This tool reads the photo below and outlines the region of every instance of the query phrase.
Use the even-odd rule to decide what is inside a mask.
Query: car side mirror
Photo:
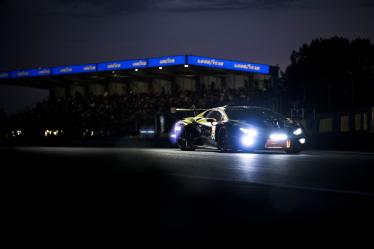
[[[216,122],[216,119],[214,118],[207,118],[206,121],[211,123]]]

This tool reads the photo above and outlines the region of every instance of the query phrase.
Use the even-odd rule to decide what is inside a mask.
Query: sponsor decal
[[[148,60],[148,67],[152,67],[167,66],[180,65],[185,64],[186,60],[186,56],[170,56],[168,57],[156,58],[152,58]]]
[[[260,66],[251,64],[246,64],[234,63],[234,68],[240,69],[251,70],[258,71],[262,68]]]
[[[218,61],[214,59],[198,59],[197,62],[199,64],[203,64],[211,66],[213,65],[214,66],[224,66],[224,62],[222,61]]]
[[[66,68],[59,69],[58,71],[61,73],[69,73],[73,71],[74,70],[70,67],[66,67]]]
[[[121,64],[119,63],[111,63],[113,64],[108,64],[106,67],[109,69],[116,69],[121,68]]]
[[[41,76],[45,75],[49,75],[51,74],[51,70],[49,68],[45,68],[43,69],[38,69],[36,75]]]
[[[139,60],[139,61],[132,62],[132,67],[136,68],[137,67],[143,67],[147,66],[147,61],[143,60]]]
[[[212,58],[195,56],[188,56],[188,64],[199,66],[203,66],[208,67],[225,69],[232,70],[240,71],[255,72],[267,74],[269,73],[269,67],[268,65],[245,62],[226,60]]]
[[[87,65],[83,67],[83,71],[95,71],[96,69],[96,65]]]
[[[161,65],[168,64],[174,64],[176,62],[175,58],[168,58],[164,59],[161,59],[160,62]]]

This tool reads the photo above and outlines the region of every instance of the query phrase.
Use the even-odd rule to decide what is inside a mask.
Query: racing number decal
[[[215,140],[215,134],[216,126],[213,125],[212,127],[211,134],[211,139],[214,140]]]

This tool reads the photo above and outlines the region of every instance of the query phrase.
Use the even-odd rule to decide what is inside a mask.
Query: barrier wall
[[[374,133],[374,108],[371,108],[370,111],[358,113],[336,115],[327,115],[329,114],[321,115],[316,115],[315,118],[308,118],[301,120],[296,120],[301,123],[309,133],[346,133],[350,132],[363,133]]]
[[[323,118],[325,119],[320,119],[319,126],[319,132],[323,133],[324,132],[331,132],[333,129],[332,130],[333,122],[332,118]]]
[[[349,127],[349,116],[341,116],[340,121],[340,131],[343,132],[348,132],[350,130]]]

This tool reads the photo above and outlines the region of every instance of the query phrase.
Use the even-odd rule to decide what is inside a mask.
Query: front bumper
[[[264,146],[265,149],[289,149],[291,146],[291,139],[287,139],[283,141],[271,140],[273,139],[268,138]]]
[[[241,143],[241,136],[236,136],[232,138],[232,143],[237,149],[242,150],[273,150],[273,149],[277,150],[281,149],[282,150],[293,149],[291,148],[303,149],[303,148],[305,144],[305,137],[295,136],[293,136],[285,140],[281,141],[279,141],[273,140],[266,136],[267,137],[256,137],[255,139],[256,141],[250,146],[246,146]],[[300,139],[304,139],[304,143],[300,143]]]

